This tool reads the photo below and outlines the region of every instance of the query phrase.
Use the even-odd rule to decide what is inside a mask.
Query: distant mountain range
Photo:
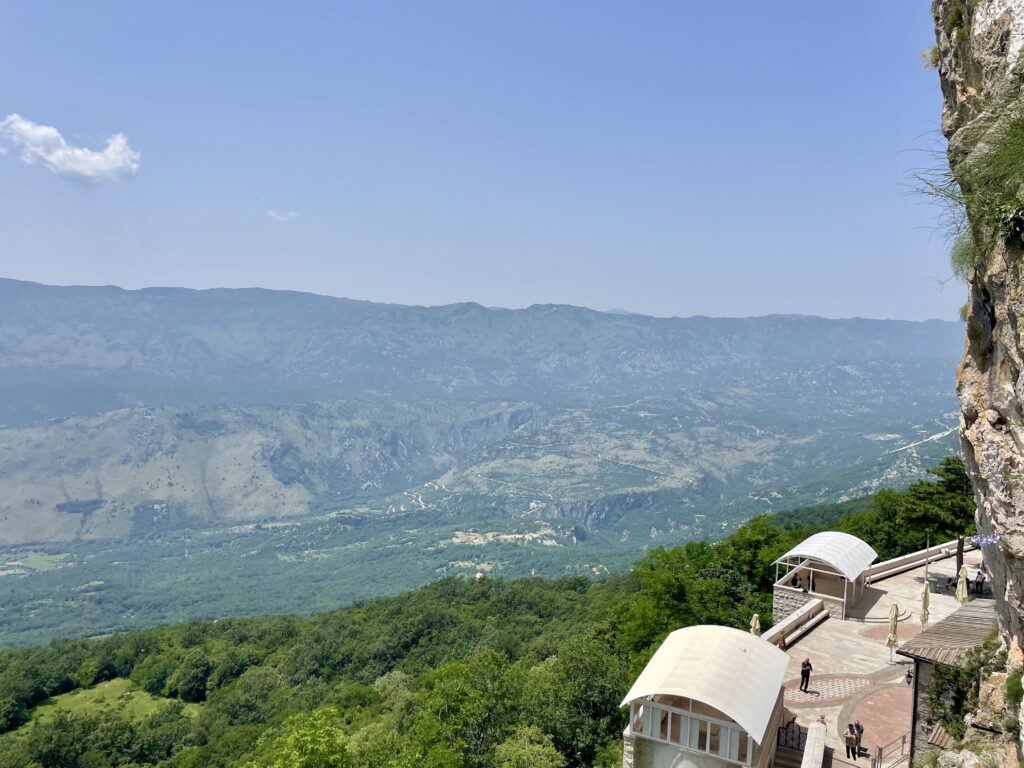
[[[815,367],[840,372],[844,365],[921,367],[918,383],[947,390],[964,341],[960,324],[937,321],[830,320],[803,316],[773,316],[737,319],[698,317],[681,319],[605,313],[565,305],[536,305],[524,310],[488,309],[473,303],[436,307],[399,306],[259,289],[197,291],[170,287],[128,291],[113,287],[57,287],[0,279],[0,424],[16,425],[137,406],[237,403],[291,404],[359,395],[405,399],[521,399],[576,403],[727,387],[755,375],[768,378],[800,376]]]
[[[342,513],[377,518],[426,510],[463,524],[525,518],[564,522],[567,538],[600,528],[643,544],[666,534],[685,538],[771,509],[850,497],[884,483],[901,484],[952,446],[955,421],[954,371],[964,340],[960,323],[827,319],[806,316],[654,318],[553,304],[512,311],[465,304],[437,307],[398,306],[260,289],[198,291],[173,288],[57,287],[0,279],[0,517],[0,544],[153,536],[167,530]]]

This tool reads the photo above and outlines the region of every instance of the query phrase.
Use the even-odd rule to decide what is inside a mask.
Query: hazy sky
[[[934,230],[937,212],[909,193],[910,170],[933,161],[919,150],[938,145],[940,94],[936,73],[923,68],[918,54],[934,41],[928,0],[665,2],[529,1],[303,2],[8,2],[0,22],[0,275],[51,283],[270,287],[402,303],[435,304],[467,300],[504,307],[559,302],[664,315],[798,313],[919,319],[955,317],[965,289],[950,282],[941,292],[930,278],[948,278],[946,243]]]

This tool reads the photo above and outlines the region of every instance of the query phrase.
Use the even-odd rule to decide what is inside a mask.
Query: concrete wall
[[[801,768],[819,768],[823,765],[826,745],[827,729],[825,724],[818,722],[812,722],[807,729],[807,735]]]
[[[839,619],[843,619],[843,604],[842,600],[826,596],[816,595],[815,596],[821,599],[827,612],[834,618]]]
[[[821,599],[815,598],[796,611],[776,622],[762,634],[762,639],[774,645],[778,643],[780,636],[784,634],[788,637],[797,633],[809,622],[815,621],[822,612],[828,614]]]
[[[899,573],[921,566],[926,562],[935,562],[947,558],[955,556],[958,541],[954,540],[949,542],[934,545],[927,549],[922,550],[889,560],[876,563],[865,570],[863,576],[867,578],[868,583]],[[977,547],[965,541],[964,552],[971,551]]]
[[[807,592],[776,584],[773,591],[773,606],[772,613],[773,623],[778,623],[814,599]]]
[[[780,689],[779,695],[773,713],[772,718],[765,733],[763,743],[755,748],[755,752],[752,761],[752,768],[769,768],[773,761],[776,753],[778,728],[782,725],[785,711],[784,704],[784,691]]]

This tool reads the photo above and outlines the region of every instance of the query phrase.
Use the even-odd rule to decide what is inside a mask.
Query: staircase
[[[778,745],[771,768],[801,768],[803,757],[803,752],[794,748]]]

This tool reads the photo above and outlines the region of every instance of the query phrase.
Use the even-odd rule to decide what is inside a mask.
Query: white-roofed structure
[[[771,764],[782,713],[782,687],[790,657],[778,648],[749,633],[721,626],[692,626],[675,631],[665,639],[621,703],[630,706],[630,721],[625,733],[624,768],[657,768],[668,767],[715,768],[738,765],[759,768]]]
[[[777,622],[814,598],[821,598],[831,613],[838,613],[841,618],[846,619],[847,606],[856,604],[858,591],[863,592],[865,572],[877,558],[877,554],[870,545],[853,535],[841,532],[829,531],[814,534],[776,560],[776,579],[773,604],[773,618]]]

